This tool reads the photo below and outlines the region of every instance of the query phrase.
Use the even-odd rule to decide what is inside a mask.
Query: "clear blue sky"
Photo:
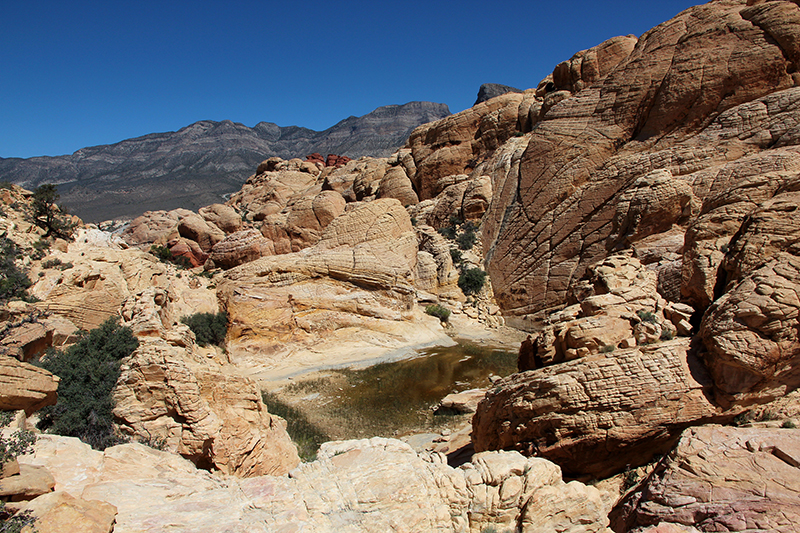
[[[454,113],[471,106],[482,83],[502,83],[523,89],[535,86],[559,61],[615,35],[641,34],[697,2],[680,0],[584,0],[417,1],[236,1],[68,1],[4,0],[0,9],[0,158],[67,154],[86,146],[107,144],[153,132],[174,131],[199,120],[232,120],[252,127],[261,120],[322,130],[349,116],[365,114],[380,106],[422,100],[446,103]]]

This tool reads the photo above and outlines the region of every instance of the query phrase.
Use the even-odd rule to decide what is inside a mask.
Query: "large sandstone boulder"
[[[77,498],[64,491],[58,491],[42,495],[34,499],[20,510],[24,512],[29,512],[35,520],[35,531],[39,533],[111,533],[114,529],[115,517],[117,513],[116,507],[108,503],[96,500],[88,501],[81,498]]]
[[[794,2],[765,2],[750,6],[743,2],[714,2],[692,8],[643,35],[629,54],[604,76],[600,75],[577,92],[556,91],[546,94],[542,118],[532,130],[517,170],[509,168],[500,192],[496,187],[489,220],[484,220],[484,245],[495,296],[507,315],[523,317],[563,304],[569,289],[588,267],[616,246],[662,229],[669,222],[688,224],[695,205],[735,185],[747,167],[756,175],[795,167],[797,160],[798,91],[791,58],[798,54],[800,9]],[[639,219],[652,207],[665,218]],[[650,183],[654,171],[660,170],[666,182]],[[564,99],[548,108],[550,95]],[[565,86],[585,80],[571,75]],[[440,175],[431,170],[430,181],[434,184]],[[623,204],[632,216],[620,217]],[[427,126],[430,131],[444,124]]]
[[[206,221],[211,223],[227,234],[233,233],[240,230],[242,226],[242,218],[236,210],[229,206],[224,204],[213,204],[208,206],[203,207],[198,210],[198,214],[203,217]]]
[[[646,463],[655,453],[667,451],[684,428],[715,418],[719,411],[706,396],[711,383],[703,375],[701,363],[689,352],[689,339],[680,339],[629,349],[618,349],[606,356],[589,357],[512,375],[497,383],[480,404],[473,420],[473,441],[476,451],[504,449],[539,455],[557,463],[570,475],[608,476],[632,465]]]
[[[713,426],[705,426],[685,430],[678,445],[658,466],[642,485],[624,499],[612,513],[612,529],[621,533],[661,523],[673,523],[703,531],[724,531],[737,532],[754,531],[794,532],[800,522],[800,482],[797,474],[800,463],[800,433],[793,429],[740,428]]]

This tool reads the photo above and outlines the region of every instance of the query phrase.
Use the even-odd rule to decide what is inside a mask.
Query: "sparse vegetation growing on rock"
[[[199,313],[181,318],[181,322],[187,325],[195,335],[197,343],[201,346],[206,346],[209,344],[223,346],[227,335],[228,319],[226,313],[222,312],[218,313]]]
[[[52,433],[79,438],[99,451],[121,442],[114,428],[112,413],[113,406],[112,393],[120,374],[120,360],[130,355],[139,345],[130,328],[120,326],[115,318],[111,318],[84,336],[75,344],[64,351],[52,351],[40,362],[41,366],[61,378],[58,389],[58,401],[56,405],[45,407],[41,412],[41,417],[38,428]]]
[[[19,255],[20,251],[17,245],[4,234],[0,238],[0,301],[6,301],[12,299],[20,299],[27,300],[28,296],[26,291],[31,286],[31,282],[25,273],[18,268],[15,263],[15,258]]]
[[[648,311],[642,310],[638,310],[636,313],[640,320],[644,322],[653,323],[657,323],[657,318],[655,313]]]
[[[149,252],[154,255],[162,262],[167,263],[171,263],[181,268],[191,268],[191,263],[185,256],[175,256],[169,248],[165,246],[152,245]]]
[[[426,306],[425,310],[426,314],[439,318],[441,322],[445,323],[448,322],[451,312],[446,308],[442,306],[437,304]]]

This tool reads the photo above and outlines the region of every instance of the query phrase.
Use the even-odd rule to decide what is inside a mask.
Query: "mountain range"
[[[88,222],[135,217],[144,211],[182,207],[195,210],[202,206],[222,201],[225,195],[237,191],[262,160],[275,155],[286,159],[305,156],[315,152],[325,155],[330,153],[356,158],[363,156],[385,157],[403,145],[413,129],[420,125],[451,115],[447,105],[429,102],[411,102],[406,104],[384,106],[360,117],[352,116],[323,131],[294,126],[283,127],[267,122],[260,122],[252,128],[227,120],[219,122],[207,120],[196,122],[175,132],[155,133],[112,144],[83,148],[70,155],[23,158],[0,158],[0,179],[31,189],[45,183],[57,184],[62,205]]]

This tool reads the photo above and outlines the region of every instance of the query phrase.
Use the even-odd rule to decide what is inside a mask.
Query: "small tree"
[[[64,213],[56,204],[60,196],[57,191],[56,186],[52,184],[43,184],[34,191],[33,199],[31,207],[32,211],[31,215],[34,223],[47,231],[45,237],[55,236],[67,239],[70,237],[74,228],[64,217]]]

